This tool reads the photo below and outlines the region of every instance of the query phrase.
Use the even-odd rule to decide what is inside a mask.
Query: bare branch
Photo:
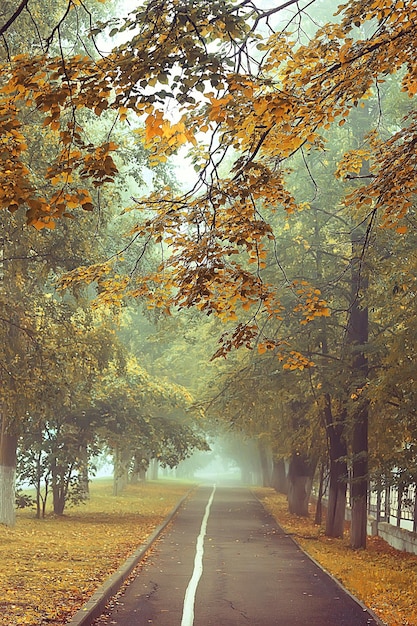
[[[0,28],[0,36],[3,36],[8,29],[14,22],[19,16],[29,3],[29,0],[22,0],[20,4],[17,8],[13,14],[5,24],[1,27]]]

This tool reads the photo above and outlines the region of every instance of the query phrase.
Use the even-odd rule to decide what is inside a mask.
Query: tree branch
[[[1,27],[0,28],[0,36],[2,36],[19,16],[22,12],[28,5],[29,4],[29,0],[22,0],[20,4],[17,8],[14,13],[5,24]]]

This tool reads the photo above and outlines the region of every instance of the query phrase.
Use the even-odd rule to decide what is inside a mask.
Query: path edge
[[[276,524],[283,534],[289,538],[306,557],[312,561],[321,571],[334,581],[339,588],[351,598],[354,602],[360,606],[363,611],[368,613],[375,621],[378,626],[388,626],[388,624],[381,619],[371,608],[366,605],[350,591],[348,590],[338,578],[331,573],[312,556],[299,544],[291,534],[286,532],[272,514],[265,506],[262,501],[252,489],[249,490],[253,496],[260,504],[268,516],[274,520]]]
[[[144,557],[153,544],[159,537],[176,514],[182,505],[195,488],[193,487],[181,498],[161,524],[160,524],[139,548],[130,555],[126,560],[94,593],[90,598],[73,616],[70,621],[66,622],[66,626],[91,626],[92,622],[100,616],[103,612],[110,599],[118,592],[134,569]]]

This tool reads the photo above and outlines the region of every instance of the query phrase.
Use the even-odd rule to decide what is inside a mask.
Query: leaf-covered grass
[[[308,518],[303,518],[292,515],[288,512],[286,497],[277,493],[271,489],[256,489],[254,491],[265,507],[271,513],[286,532],[292,535],[296,542],[352,593],[371,609],[389,626],[417,626],[417,556],[394,549],[379,537],[369,537],[367,550],[354,550],[349,547],[348,531],[344,539],[331,539],[324,536],[323,526],[314,525],[314,514]]]
[[[0,525],[0,626],[47,625],[58,626],[67,622],[71,616],[91,595],[153,531],[163,520],[179,500],[190,488],[190,484],[165,481],[152,482],[138,485],[129,485],[119,497],[112,496],[112,481],[95,481],[91,487],[91,499],[87,504],[69,508],[63,518],[49,515],[43,520],[35,520],[33,511],[26,510],[18,513],[16,527],[11,529]]]

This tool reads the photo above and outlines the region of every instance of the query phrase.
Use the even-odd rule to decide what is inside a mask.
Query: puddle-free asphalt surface
[[[382,624],[312,561],[297,546],[276,524],[249,490],[241,488],[223,488],[201,487],[185,502],[133,580],[111,605],[109,610],[94,622],[95,626],[251,626],[376,626]]]

